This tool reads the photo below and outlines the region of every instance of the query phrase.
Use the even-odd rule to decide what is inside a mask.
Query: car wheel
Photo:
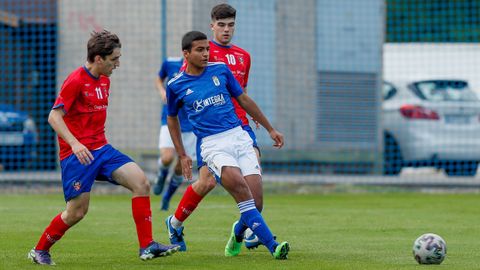
[[[475,176],[477,171],[479,162],[477,161],[453,161],[451,162],[447,162],[444,166],[445,173],[450,176]]]
[[[400,174],[403,164],[403,160],[399,145],[393,137],[389,133],[385,133],[384,136],[384,171],[383,169],[384,175],[396,175]]]

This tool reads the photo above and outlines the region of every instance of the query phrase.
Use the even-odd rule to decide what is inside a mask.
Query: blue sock
[[[176,191],[182,183],[183,179],[183,176],[174,174],[171,179],[167,190],[164,194],[163,199],[165,201],[170,201],[171,198]]]
[[[253,199],[238,203],[238,206],[240,210],[241,216],[240,221],[248,226],[257,236],[260,240],[269,250],[272,254],[274,252],[276,247],[278,244],[274,239],[273,235],[270,230],[259,211],[256,209],[255,204]]]
[[[234,232],[235,236],[239,236],[237,238],[237,240],[242,240],[243,242],[243,237],[244,233],[248,227],[245,223],[243,223],[241,219],[240,219],[238,223],[235,225]],[[236,241],[239,242],[241,241]],[[241,239],[238,239],[239,238]]]
[[[162,179],[165,180],[168,175],[169,171],[169,168],[167,167],[165,168],[160,168],[158,176],[158,179]]]
[[[235,225],[234,232],[237,237],[237,240],[243,240],[243,236],[245,231],[247,230],[248,226],[240,220],[239,221],[239,222]],[[236,242],[241,242],[239,241],[238,241]],[[261,213],[260,210],[259,212]]]
[[[162,164],[164,163],[160,162],[159,163],[159,169],[157,178],[157,182],[155,184],[153,188],[153,191],[155,195],[160,195],[162,192],[164,188],[165,181],[169,173],[169,167]]]

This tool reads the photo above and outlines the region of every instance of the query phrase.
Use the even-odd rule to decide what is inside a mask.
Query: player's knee
[[[163,165],[168,167],[173,162],[173,158],[162,158],[161,161]]]
[[[175,157],[176,156],[172,153],[171,153],[165,152],[167,153],[162,153],[162,154],[160,159],[162,163],[164,166],[168,166],[174,161]]]
[[[148,195],[150,192],[150,183],[146,177],[145,174],[141,173],[143,174],[137,176],[136,181],[131,181],[128,188],[133,192],[133,194],[141,196]]]
[[[207,181],[205,181],[205,185],[206,187],[209,191],[215,188],[216,186],[216,181],[214,177],[212,176],[214,175],[211,175],[209,176]]]
[[[88,207],[86,208],[82,208],[76,209],[72,211],[67,211],[66,213],[65,220],[67,224],[74,224],[80,221],[85,217],[88,212]]]
[[[147,194],[149,195],[151,186],[150,187],[150,183],[146,178],[139,182],[139,183],[136,189],[136,193]]]
[[[209,178],[200,178],[199,180],[195,182],[192,186],[196,193],[202,197],[206,195],[216,186],[215,182],[212,183]]]
[[[211,174],[207,174],[204,178],[205,178],[203,182],[202,180],[201,182],[205,189],[209,191],[216,187],[216,181],[215,177]]]
[[[79,221],[83,219],[86,215],[88,211],[79,211],[75,213],[74,218],[77,221]]]

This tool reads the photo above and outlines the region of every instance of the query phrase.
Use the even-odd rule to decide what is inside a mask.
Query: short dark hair
[[[190,51],[192,47],[192,43],[195,41],[200,40],[207,40],[207,36],[203,32],[197,31],[190,31],[183,36],[182,41],[182,50],[185,50]]]
[[[226,3],[221,3],[223,4],[219,4],[213,7],[211,11],[211,19],[213,20],[217,20],[229,18],[235,18],[236,16],[236,9],[234,8],[230,5]]]
[[[100,55],[104,59],[106,58],[104,57],[111,54],[115,48],[121,48],[121,44],[119,39],[117,35],[110,32],[106,30],[99,32],[92,32],[89,40],[87,44],[87,60],[92,63],[93,63],[96,55]]]

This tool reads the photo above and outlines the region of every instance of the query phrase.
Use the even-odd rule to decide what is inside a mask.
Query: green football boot
[[[240,253],[242,244],[242,241],[238,242],[237,243],[237,238],[234,231],[235,227],[238,222],[237,220],[233,225],[232,228],[231,234],[228,241],[227,245],[225,247],[225,256],[227,257],[236,256]],[[243,235],[242,237],[239,239],[243,239]]]
[[[274,258],[279,260],[283,260],[287,259],[288,253],[290,249],[289,243],[287,242],[282,242],[276,247],[274,252],[272,254]]]

